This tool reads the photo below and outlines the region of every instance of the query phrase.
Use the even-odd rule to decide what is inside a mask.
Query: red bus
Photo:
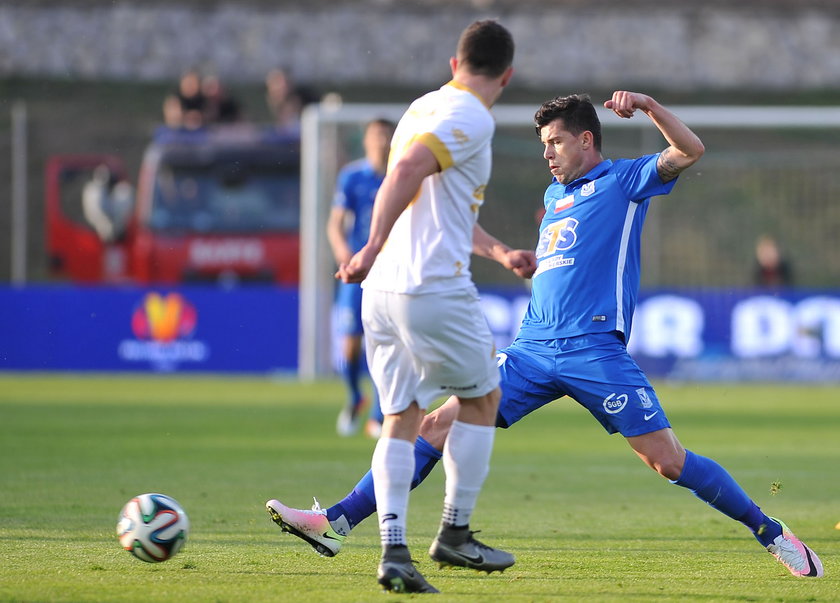
[[[234,283],[255,282],[297,284],[299,275],[300,164],[299,139],[276,134],[270,130],[238,127],[214,130],[176,131],[162,128],[145,152],[136,185],[128,183],[124,162],[112,155],[65,155],[51,157],[46,168],[46,211],[48,255],[52,274],[77,282],[163,284],[207,282]]]

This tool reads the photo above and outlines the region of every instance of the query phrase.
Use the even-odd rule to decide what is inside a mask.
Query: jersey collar
[[[451,86],[457,89],[468,92],[474,96],[489,110],[491,106],[488,106],[479,94],[474,90],[468,86],[454,80],[450,80],[446,85]]]

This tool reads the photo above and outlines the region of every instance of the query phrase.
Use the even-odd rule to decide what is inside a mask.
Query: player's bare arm
[[[531,278],[537,266],[535,253],[530,250],[512,249],[485,231],[480,225],[476,224],[473,230],[473,253],[480,256],[496,261],[522,278]]]
[[[415,142],[409,148],[388,172],[377,194],[372,214],[370,232],[366,245],[345,264],[340,265],[336,277],[347,283],[364,281],[377,255],[384,245],[397,219],[414,199],[424,179],[440,170],[439,163],[430,149],[421,143]]]
[[[333,207],[331,211],[327,225],[327,236],[335,258],[337,265],[348,262],[352,256],[352,252],[348,244],[345,229],[345,223],[348,212],[344,207]]]
[[[680,173],[700,159],[705,150],[703,143],[676,115],[664,107],[651,97],[643,94],[625,91],[615,91],[611,99],[604,103],[605,108],[610,109],[621,118],[631,118],[637,109],[647,115],[663,135],[670,146],[662,151],[657,162],[657,172],[664,183],[676,178]]]

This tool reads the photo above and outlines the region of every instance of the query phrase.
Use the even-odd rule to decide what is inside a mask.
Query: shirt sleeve
[[[441,113],[438,119],[431,123],[428,131],[418,135],[415,140],[425,145],[430,149],[437,159],[442,171],[465,161],[477,153],[485,149],[492,138],[495,126],[491,115],[487,112],[481,113],[474,111],[467,105],[461,105]]]
[[[350,201],[350,196],[348,193],[350,186],[352,172],[348,168],[343,168],[339,173],[333,198],[332,206],[335,207],[347,209],[353,209],[349,207]]]
[[[660,154],[656,153],[631,160],[627,159],[617,160],[615,164],[615,171],[616,177],[627,197],[634,202],[641,202],[653,196],[669,194],[676,183],[676,179],[663,183],[656,169],[656,165]]]

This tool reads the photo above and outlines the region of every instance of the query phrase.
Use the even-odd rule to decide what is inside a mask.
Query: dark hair
[[[365,126],[365,131],[374,126],[379,126],[387,129],[394,130],[396,126],[394,122],[388,119],[384,118],[376,118],[369,120]]]
[[[474,22],[463,31],[458,42],[457,53],[457,60],[472,74],[494,78],[503,74],[512,64],[514,52],[514,43],[510,32],[496,21],[488,19]]]
[[[537,135],[541,134],[541,128],[558,119],[563,120],[564,128],[576,136],[585,131],[591,131],[595,149],[600,151],[602,138],[601,133],[601,125],[596,110],[591,101],[589,96],[585,94],[575,94],[563,97],[556,97],[543,103],[537,111],[534,118]]]

